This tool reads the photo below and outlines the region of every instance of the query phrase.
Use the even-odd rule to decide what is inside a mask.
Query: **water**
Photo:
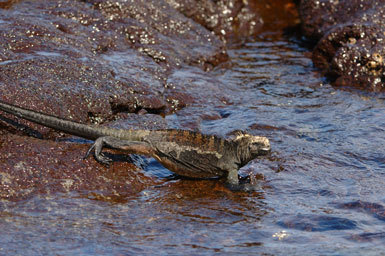
[[[273,151],[271,156],[253,161],[241,170],[240,174],[245,177],[249,175],[258,182],[260,188],[253,192],[231,192],[221,182],[214,180],[194,180],[172,179],[169,172],[150,159],[144,169],[147,174],[158,178],[158,182],[149,188],[131,196],[117,196],[112,199],[90,195],[98,192],[75,191],[63,194],[38,195],[20,202],[10,202],[4,201],[0,203],[0,255],[133,255],[158,255],[179,254],[210,255],[217,254],[256,255],[265,253],[271,255],[378,255],[385,254],[385,118],[385,96],[331,86],[313,69],[308,50],[287,38],[265,34],[254,42],[229,51],[232,61],[231,68],[219,68],[213,71],[221,85],[221,91],[230,97],[230,104],[205,105],[195,104],[165,118],[171,127],[180,127],[187,123],[203,132],[224,135],[235,129],[245,129],[252,133],[270,137]]]

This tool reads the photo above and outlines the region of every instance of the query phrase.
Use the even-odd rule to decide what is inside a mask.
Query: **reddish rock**
[[[194,104],[224,104],[226,97],[218,80],[204,72],[228,60],[225,44],[221,39],[224,30],[227,40],[231,36],[238,37],[255,35],[261,23],[259,17],[244,0],[216,1],[194,1],[195,13],[185,13],[186,9],[176,7],[173,1],[159,0],[106,1],[98,0],[77,1],[73,0],[48,0],[25,1],[10,0],[0,2],[0,100],[35,110],[84,123],[94,123],[106,125],[112,120],[122,119],[113,126],[124,128],[163,128],[168,127],[164,121],[156,120],[152,114],[166,114]],[[47,128],[1,113],[0,130],[1,135],[0,159],[2,168],[0,176],[0,198],[17,199],[39,193],[49,193],[59,191],[98,191],[102,194],[134,193],[144,187],[143,183],[154,184],[154,180],[144,176],[140,169],[116,152],[117,161],[109,168],[97,163],[91,158],[84,161],[80,158],[88,148],[84,145],[48,140],[61,138],[62,134]],[[143,123],[143,116],[150,119]],[[217,23],[211,22],[214,16]],[[39,140],[32,137],[44,138]]]
[[[376,1],[344,0],[340,1],[320,0],[301,1],[300,6],[300,11],[302,22],[302,28],[305,35],[309,38],[316,41],[319,40],[313,52],[313,60],[316,66],[323,70],[328,77],[335,81],[334,85],[351,86],[356,86],[362,88],[366,88],[375,91],[385,91],[385,68],[383,59],[385,58],[385,1]]]
[[[182,13],[187,17],[191,18],[195,21],[214,33],[224,39],[234,38],[242,38],[256,35],[263,25],[263,21],[254,6],[247,1],[237,0],[221,0],[217,1],[209,0],[166,0],[169,4]]]
[[[66,1],[24,1],[15,4],[8,9],[0,9],[1,16],[0,27],[0,43],[5,46],[0,50],[0,94],[3,100],[23,106],[27,106],[41,111],[83,122],[102,122],[110,117],[118,109],[113,106],[115,102],[125,102],[124,110],[135,111],[140,107],[153,112],[159,112],[166,107],[166,98],[163,94],[164,84],[172,70],[184,65],[196,65],[208,69],[226,60],[227,56],[223,43],[214,35],[198,24],[187,18],[165,2],[161,1],[137,1],[133,4],[126,1]]]
[[[39,193],[48,193],[77,191],[91,195],[96,191],[100,197],[115,197],[131,195],[136,193],[151,185],[156,184],[156,181],[145,175],[142,170],[134,165],[126,156],[120,155],[112,155],[116,161],[109,167],[99,164],[91,157],[85,160],[81,159],[88,147],[87,145],[61,141],[62,142],[56,142],[48,140],[41,140],[12,135],[2,135],[0,138],[1,149],[0,160],[1,169],[0,174],[0,198],[11,200],[18,200],[26,198]]]

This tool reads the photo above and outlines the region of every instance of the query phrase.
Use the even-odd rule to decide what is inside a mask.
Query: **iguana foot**
[[[261,185],[257,182],[254,180],[241,180],[240,182],[238,175],[238,171],[235,169],[228,173],[227,179],[226,181],[226,185],[230,190],[235,191],[242,191],[247,192],[256,191],[260,191],[261,189]]]
[[[89,156],[93,149],[94,151],[94,155],[95,159],[99,162],[107,165],[111,164],[112,160],[112,159],[106,156],[102,153],[102,148],[103,150],[104,145],[110,145],[111,139],[116,140],[115,138],[111,137],[101,137],[97,139],[96,139],[92,146],[89,149],[83,159],[85,159]]]
[[[252,192],[256,192],[261,191],[262,187],[261,184],[243,183],[237,184],[233,184],[227,183],[226,186],[228,188],[232,191]]]
[[[238,185],[239,183],[238,175],[238,171],[237,169],[233,169],[229,171],[227,175],[227,180],[225,181],[229,184],[234,185]]]

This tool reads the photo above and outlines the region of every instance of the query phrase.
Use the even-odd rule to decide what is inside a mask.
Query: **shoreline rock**
[[[309,0],[307,1],[301,1],[299,5],[299,11],[302,22],[302,30],[304,35],[316,44],[314,49],[312,58],[315,66],[321,69],[324,74],[332,80],[334,85],[339,86],[352,86],[365,89],[372,91],[385,91],[385,66],[384,62],[385,54],[385,1],[336,0]]]

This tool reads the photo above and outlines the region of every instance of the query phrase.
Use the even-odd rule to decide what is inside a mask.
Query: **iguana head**
[[[233,140],[238,145],[237,154],[242,166],[258,156],[265,155],[269,153],[271,149],[269,140],[265,137],[251,135],[243,132],[242,133],[238,133],[236,136]]]

